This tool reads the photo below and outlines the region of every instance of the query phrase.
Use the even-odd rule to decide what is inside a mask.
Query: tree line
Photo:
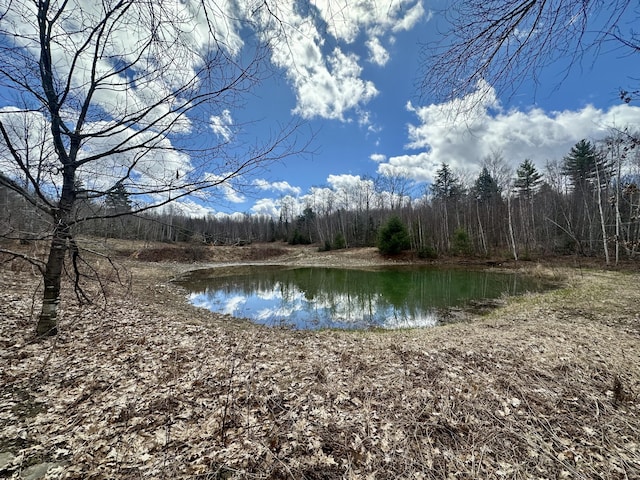
[[[633,136],[618,134],[596,143],[583,140],[574,145],[563,159],[549,162],[541,171],[527,158],[512,172],[508,162],[497,152],[487,156],[477,177],[467,180],[445,163],[441,164],[433,181],[422,194],[413,198],[405,194],[392,201],[383,184],[363,181],[345,193],[321,197],[307,196],[299,207],[290,197],[281,199],[280,216],[240,214],[231,216],[189,217],[170,207],[161,213],[147,212],[135,213],[129,194],[123,184],[115,184],[101,204],[89,198],[78,199],[75,215],[95,218],[79,224],[73,236],[83,235],[165,242],[192,242],[200,244],[225,245],[283,241],[293,244],[315,244],[324,250],[379,245],[380,233],[391,219],[399,219],[406,229],[410,240],[408,247],[425,256],[452,255],[508,256],[519,259],[540,255],[571,254],[604,257],[608,263],[639,257],[640,249],[640,159]],[[0,190],[0,204],[2,208],[2,237],[28,241],[40,238],[51,229],[46,220],[20,196],[5,188]]]

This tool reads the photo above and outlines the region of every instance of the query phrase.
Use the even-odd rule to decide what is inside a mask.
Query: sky
[[[412,183],[414,195],[421,195],[444,161],[464,178],[472,180],[479,171],[483,158],[497,151],[514,170],[524,159],[531,159],[542,172],[549,160],[561,160],[579,139],[599,140],[614,126],[640,125],[640,108],[620,102],[619,91],[639,77],[638,66],[620,51],[602,51],[596,61],[588,56],[573,67],[565,78],[566,65],[561,62],[546,68],[537,84],[525,82],[517,91],[502,98],[495,93],[482,100],[471,119],[451,121],[452,103],[430,103],[417,88],[421,71],[421,50],[428,43],[437,39],[443,22],[438,9],[444,4],[431,5],[425,0],[405,2],[390,15],[388,9],[361,21],[359,9],[344,13],[343,30],[327,31],[315,45],[324,41],[324,47],[316,50],[317,76],[327,75],[321,79],[306,76],[283,60],[281,75],[263,85],[256,91],[257,101],[251,103],[250,113],[282,121],[293,115],[305,120],[313,132],[312,155],[294,157],[271,167],[259,181],[263,189],[239,197],[223,211],[277,214],[281,197],[290,195],[303,205],[317,188],[339,189],[345,185],[384,175],[406,176]]]
[[[424,193],[442,163],[446,163],[464,179],[471,182],[480,170],[482,159],[498,152],[514,170],[528,158],[542,171],[548,161],[561,160],[580,139],[599,140],[613,127],[640,126],[640,106],[620,102],[619,89],[638,84],[638,63],[619,49],[602,48],[596,60],[588,55],[566,72],[566,63],[551,64],[541,73],[537,83],[525,82],[508,95],[501,95],[489,84],[478,85],[489,93],[480,100],[474,95],[447,103],[438,103],[419,92],[425,45],[437,40],[447,26],[441,11],[448,3],[444,0],[311,1],[314,8],[297,8],[295,0],[276,1],[281,28],[287,35],[287,41],[273,41],[267,56],[271,74],[242,101],[211,114],[209,133],[221,142],[233,142],[239,130],[257,143],[268,140],[278,125],[301,121],[301,142],[310,141],[305,154],[290,156],[243,180],[242,190],[220,189],[213,201],[183,200],[181,210],[190,215],[263,214],[277,216],[283,199],[300,210],[314,198],[377,178],[405,177],[415,198]],[[230,53],[239,53],[253,33],[229,23],[221,23]],[[464,104],[473,105],[470,115],[462,119],[451,114]],[[190,160],[179,156],[172,160],[177,166]]]

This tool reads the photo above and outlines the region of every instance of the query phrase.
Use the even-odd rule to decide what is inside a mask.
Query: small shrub
[[[311,239],[302,234],[298,229],[295,229],[291,238],[289,242],[289,244],[294,245],[307,245],[311,243]]]
[[[324,246],[318,248],[318,251],[321,252],[326,251],[330,251],[332,250],[332,246],[330,241],[325,239]]]
[[[453,240],[451,248],[454,255],[470,255],[472,252],[472,246],[470,238],[468,233],[463,228],[459,228],[455,230],[453,236]]]
[[[417,253],[418,257],[422,259],[436,259],[438,256],[437,251],[431,246],[426,246],[421,248],[420,248]]]
[[[346,241],[344,235],[340,232],[339,232],[335,235],[333,243],[333,249],[342,249],[346,248]]]
[[[381,228],[378,240],[378,248],[382,254],[391,255],[399,254],[401,252],[410,248],[410,238],[406,227],[402,222],[399,217],[395,216],[390,218],[386,225]]]

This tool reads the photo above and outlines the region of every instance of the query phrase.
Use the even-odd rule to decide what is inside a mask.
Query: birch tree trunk
[[[599,212],[600,216],[601,226],[603,238],[603,245],[605,257],[606,265],[610,265],[610,260],[607,242],[607,236],[605,220],[602,205],[601,191],[600,174],[598,166],[598,162],[595,162],[595,166],[597,182],[597,195]]]
[[[512,247],[513,255],[516,262],[518,261],[518,257],[515,239],[512,220],[511,205],[511,196],[509,193],[507,196],[508,220],[509,231]]]

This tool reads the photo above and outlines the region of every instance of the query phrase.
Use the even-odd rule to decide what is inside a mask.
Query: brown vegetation
[[[206,263],[277,262],[297,264],[352,265],[383,262],[372,248],[318,253],[314,248],[279,245],[207,248],[204,263],[144,262],[156,258],[135,245],[116,245],[132,277],[131,288],[109,285],[107,305],[75,306],[67,289],[58,337],[38,342],[34,335],[38,277],[26,271],[3,270],[0,334],[1,391],[0,396],[0,477],[16,478],[47,470],[47,478],[390,478],[640,478],[640,330],[638,273],[557,267],[528,261],[530,271],[564,280],[564,289],[509,300],[505,306],[471,322],[430,329],[383,332],[304,332],[265,328],[188,306],[182,291],[168,280],[174,275]],[[171,249],[170,259],[191,262]]]

